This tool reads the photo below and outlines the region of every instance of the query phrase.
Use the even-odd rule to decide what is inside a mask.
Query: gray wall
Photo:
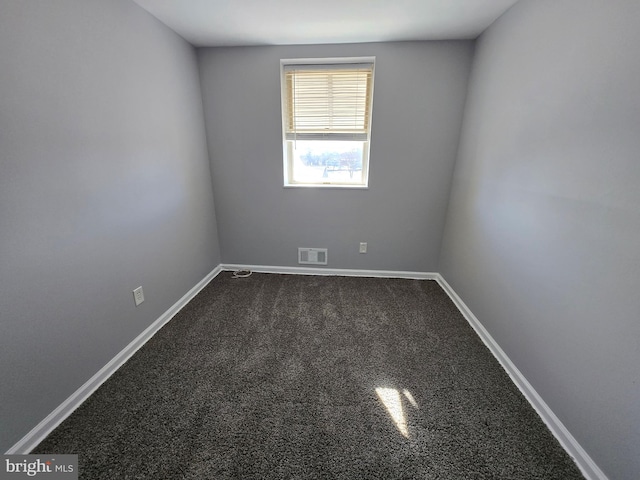
[[[292,266],[297,265],[297,247],[328,247],[329,267],[424,271],[436,271],[453,167],[455,159],[473,47],[472,41],[303,46],[214,48],[198,49],[205,111],[222,257],[225,263]],[[340,56],[376,56],[369,190],[359,190],[283,188],[279,60],[283,58],[334,57]],[[358,254],[359,241],[369,242],[369,254]]]
[[[215,217],[195,50],[129,0],[71,0],[41,1],[1,0],[0,11],[0,451],[6,451],[219,263]],[[147,301],[135,309],[131,290],[142,284]]]
[[[477,47],[439,269],[569,430],[611,479],[636,479],[640,477],[640,403],[640,294],[640,49],[640,4],[635,0],[582,0],[521,1],[482,35]]]

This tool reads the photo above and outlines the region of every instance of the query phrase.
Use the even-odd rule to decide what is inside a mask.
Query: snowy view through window
[[[293,172],[295,182],[312,183],[321,183],[326,182],[352,184],[362,184],[363,166],[363,151],[365,142],[359,141],[292,141],[294,167]]]

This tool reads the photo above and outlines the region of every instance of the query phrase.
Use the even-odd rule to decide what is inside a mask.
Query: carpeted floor
[[[583,479],[581,473],[436,282],[420,280],[256,274],[244,279],[234,279],[224,271],[60,426],[33,453],[79,454],[81,478],[88,479],[398,479],[562,479]]]

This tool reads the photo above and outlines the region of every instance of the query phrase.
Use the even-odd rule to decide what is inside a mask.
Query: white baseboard
[[[608,480],[606,476],[595,463],[545,402],[484,327],[478,319],[441,275],[437,274],[436,280],[451,299],[481,339],[508,373],[512,380],[539,415],[565,450],[570,455],[585,477],[590,480]]]
[[[226,271],[249,270],[253,272],[260,273],[294,274],[301,275],[340,276],[372,277],[389,278],[401,278],[431,280],[436,280],[439,274],[426,272],[400,271],[374,270],[344,269],[335,269],[312,267],[291,267],[275,266],[253,265],[227,264],[221,264],[221,268]]]
[[[149,326],[92,377],[69,397],[19,441],[8,450],[5,454],[27,454],[34,448],[75,410],[151,338],[215,277],[221,272],[223,268],[219,265],[192,288],[160,317]]]

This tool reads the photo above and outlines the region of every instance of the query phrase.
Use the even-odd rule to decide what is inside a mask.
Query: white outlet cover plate
[[[140,286],[133,290],[134,301],[135,301],[136,306],[137,306],[144,302],[144,295],[142,287]]]

